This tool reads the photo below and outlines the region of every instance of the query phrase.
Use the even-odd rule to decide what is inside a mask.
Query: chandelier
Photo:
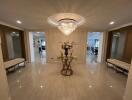
[[[77,27],[77,23],[74,19],[64,18],[66,19],[62,19],[58,21],[58,29],[64,33],[66,35],[68,35],[72,33]]]
[[[76,28],[84,22],[84,18],[79,15],[71,13],[59,13],[61,14],[57,14],[53,16],[51,16],[48,18],[48,22],[57,27],[58,27],[59,30],[66,35],[70,35]]]

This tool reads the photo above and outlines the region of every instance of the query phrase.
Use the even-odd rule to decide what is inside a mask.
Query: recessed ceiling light
[[[110,25],[112,25],[116,22],[112,21],[111,20]]]
[[[43,88],[45,86],[41,85],[40,84],[40,88]]]
[[[20,83],[20,80],[17,80],[17,83]]]
[[[92,88],[92,85],[89,85],[89,88]]]
[[[114,86],[111,85],[108,87],[112,88]]]
[[[36,32],[39,34],[41,32]]]
[[[23,23],[19,20],[15,21],[19,24]]]

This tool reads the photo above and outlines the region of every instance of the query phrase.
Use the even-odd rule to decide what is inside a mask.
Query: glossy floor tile
[[[86,56],[86,61],[87,63],[91,63],[94,64],[95,63],[96,65],[97,61],[97,55],[95,55],[92,53],[90,52],[92,51],[87,51]]]
[[[125,88],[127,78],[128,77],[121,74],[117,73],[112,69],[107,68],[105,64],[72,64],[72,68],[74,72],[75,73],[71,76],[63,76],[59,73],[62,67],[62,65],[58,63],[51,64],[47,64],[35,63],[33,64],[27,64],[25,68],[21,68],[15,72],[13,73],[8,74],[8,79],[12,100],[123,100],[123,96]]]
[[[34,51],[35,61],[37,63],[41,62],[42,64],[46,63],[46,50],[41,50],[43,51],[39,53],[39,49],[36,47],[34,47]]]

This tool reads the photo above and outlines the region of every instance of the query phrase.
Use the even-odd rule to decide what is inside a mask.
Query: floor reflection
[[[87,51],[86,58],[86,62],[89,63],[94,63],[92,64],[97,63],[97,55],[94,55],[91,51]]]
[[[42,63],[42,64],[46,63],[46,50],[42,50],[42,52],[39,52],[38,48],[36,46],[34,50],[36,51],[34,51],[35,59],[35,63]]]
[[[50,63],[45,64],[39,63],[34,63],[30,64],[26,64],[26,67],[20,69],[15,72],[11,74],[8,75],[8,79],[12,100],[123,100],[123,96],[125,88],[126,82],[127,77],[121,74],[117,73],[113,70],[112,69],[108,69],[105,64],[90,64],[92,63],[86,64],[73,64],[72,67],[74,73],[72,76],[68,77],[62,76],[60,73],[61,68],[62,70],[62,66],[60,63],[48,64]],[[19,74],[19,70],[22,72],[20,73]]]

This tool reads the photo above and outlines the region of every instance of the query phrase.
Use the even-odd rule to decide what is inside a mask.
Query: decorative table
[[[73,74],[73,70],[71,68],[71,64],[73,60],[74,59],[76,58],[72,56],[72,51],[73,43],[65,42],[62,44],[62,48],[64,52],[61,52],[61,56],[57,58],[60,59],[61,59],[63,67],[61,71],[61,74],[65,76],[71,76]]]

